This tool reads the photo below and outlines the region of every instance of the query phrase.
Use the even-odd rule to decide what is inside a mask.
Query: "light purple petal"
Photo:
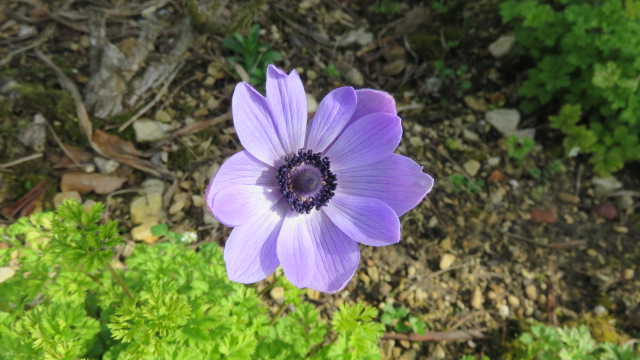
[[[217,172],[205,191],[205,201],[209,210],[213,213],[213,207],[215,195],[222,190],[238,185],[253,185],[278,186],[278,182],[275,178],[274,171],[269,167],[254,157],[247,151],[244,150],[235,154],[225,161]]]
[[[222,223],[228,226],[233,227],[252,222],[261,217],[274,206],[277,201],[283,198],[278,187],[274,187],[255,185],[237,185],[220,191],[215,197],[212,211],[215,217]]]
[[[434,182],[432,177],[422,172],[422,166],[407,157],[396,154],[392,154],[377,162],[357,167],[344,168],[336,172],[339,190],[350,195],[374,198],[380,200],[392,208],[399,217],[419,204],[432,189]]]
[[[373,246],[385,246],[400,242],[400,222],[396,213],[388,206],[377,199],[347,195],[342,192],[338,189],[335,196],[331,199],[327,207],[323,207],[322,210],[331,220],[340,229],[348,236],[361,244]]]
[[[302,82],[297,72],[294,70],[288,75],[273,65],[269,65],[267,72],[266,88],[267,92],[267,99],[275,121],[276,126],[280,139],[287,154],[295,153],[304,146],[307,118],[307,104],[305,92]]]
[[[368,115],[356,121],[346,129],[336,140],[324,154],[330,158],[332,172],[345,168],[364,165],[378,161],[392,153],[399,144],[402,134],[402,129],[399,117],[393,115],[381,113],[377,113]],[[340,183],[340,177],[338,177],[338,183]]]
[[[353,88],[349,87],[343,87],[331,91],[321,102],[308,130],[308,134],[305,148],[313,150],[313,152],[323,152],[338,136],[345,127],[351,118],[356,107],[356,94]]]
[[[359,89],[361,90],[356,90],[357,102],[356,108],[351,119],[352,122],[365,116],[376,113],[387,113],[393,115],[397,115],[395,99],[388,93],[383,91],[368,89]]]
[[[358,245],[331,222],[326,215],[319,211],[314,211],[309,214],[300,214],[290,211],[283,224],[278,240],[277,251],[280,262],[287,278],[296,286],[301,288],[306,287],[323,292],[334,293],[344,288],[356,271],[360,255]]]
[[[277,240],[286,212],[291,210],[289,206],[285,201],[280,201],[276,206],[259,218],[255,219],[251,222],[234,228],[225,244],[224,255],[229,280],[242,283],[251,283],[262,280],[272,273],[279,265],[277,253]]]
[[[232,112],[235,129],[242,144],[251,155],[268,165],[272,166],[286,154],[284,149],[280,141],[273,117],[266,99],[252,87],[246,83],[239,83],[236,87],[232,99]]]

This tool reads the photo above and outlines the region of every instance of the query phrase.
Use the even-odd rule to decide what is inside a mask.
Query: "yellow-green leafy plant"
[[[0,268],[10,268],[13,276],[0,283],[0,359],[170,359],[380,359],[378,340],[385,328],[375,321],[378,311],[360,303],[340,306],[330,323],[321,318],[315,306],[302,300],[302,293],[279,274],[275,282],[286,290],[281,308],[275,315],[270,314],[262,296],[252,287],[228,281],[220,247],[212,243],[200,245],[197,251],[190,249],[184,241],[171,240],[153,245],[139,244],[121,266],[114,266],[115,247],[123,244],[115,222],[101,223],[102,205],[97,204],[87,212],[77,202],[67,201],[56,212],[40,213],[24,218],[5,228],[0,227],[0,242],[8,246],[0,247]]]

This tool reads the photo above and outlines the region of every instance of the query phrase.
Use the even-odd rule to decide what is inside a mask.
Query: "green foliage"
[[[341,76],[340,72],[339,71],[335,66],[334,64],[329,64],[324,69],[327,74],[328,75],[333,78],[339,79]]]
[[[450,0],[436,0],[432,2],[431,3],[431,8],[435,10],[437,13],[441,14],[445,14],[449,12],[454,4],[454,2]]]
[[[445,65],[444,61],[438,60],[434,62],[435,68],[442,82],[445,83],[448,81],[458,85],[460,89],[457,94],[461,96],[463,91],[469,90],[472,86],[470,79],[469,68],[465,65],[461,65],[456,69],[450,68]],[[447,49],[455,47],[459,45],[459,41],[448,41],[445,45]]]
[[[475,180],[470,179],[462,174],[454,174],[449,177],[449,180],[454,187],[453,190],[456,195],[462,191],[468,193],[466,194],[476,193],[480,194],[485,183],[483,179]]]
[[[334,359],[357,360],[380,359],[380,353],[377,344],[376,339],[382,336],[384,330],[384,326],[374,321],[378,314],[376,309],[368,307],[361,303],[357,303],[353,305],[345,304],[341,305],[332,322],[333,326],[338,333],[338,337],[331,347],[324,347],[319,354],[324,359]]]
[[[274,50],[269,50],[271,45],[267,43],[261,43],[259,38],[260,34],[260,26],[256,24],[252,26],[246,37],[239,33],[234,33],[222,40],[222,45],[231,51],[235,54],[226,58],[240,65],[246,72],[249,77],[251,84],[263,90],[264,84],[264,79],[266,79],[266,66],[282,59],[280,53]]]
[[[370,6],[370,11],[378,14],[389,15],[396,15],[401,13],[400,4],[399,2],[391,0],[379,0]]]
[[[87,212],[76,202],[67,201],[54,213],[41,213],[20,220],[6,228],[0,228],[0,241],[10,246],[0,249],[0,267],[10,266],[16,274],[0,284],[0,359],[56,359],[101,358],[106,360],[125,359],[320,359],[380,359],[377,339],[382,335],[383,326],[375,322],[377,311],[362,304],[344,305],[335,313],[331,325],[322,319],[317,309],[302,299],[303,291],[296,288],[279,274],[275,282],[286,289],[282,314],[271,315],[254,288],[228,281],[221,249],[214,243],[203,244],[196,252],[185,246],[183,236],[171,233],[166,226],[159,226],[154,231],[167,237],[168,241],[153,245],[138,244],[126,261],[127,272],[114,264],[115,247],[123,245],[114,222],[100,224],[102,205],[98,204]]]
[[[151,227],[151,233],[155,236],[161,237],[163,236],[172,241],[177,242],[183,242],[188,244],[197,241],[197,234],[193,232],[189,232],[181,234],[178,234],[169,230],[168,225],[165,223],[161,224],[155,225]]]
[[[628,360],[637,359],[638,355],[629,346],[620,346],[609,343],[598,344],[592,337],[587,327],[583,325],[570,328],[558,328],[541,324],[534,324],[529,331],[520,335],[512,345],[513,350],[508,359],[527,360],[531,359],[542,360],[557,360],[570,359],[593,360]]]
[[[426,328],[425,322],[420,320],[414,316],[409,314],[408,310],[406,308],[402,307],[395,308],[391,303],[387,303],[384,308],[384,311],[380,319],[383,324],[392,327],[395,331],[403,333],[413,332],[420,335],[424,335]]]
[[[506,143],[508,156],[512,158],[517,160],[521,165],[526,157],[535,147],[535,142],[532,138],[528,137],[519,137],[516,135],[508,135]]]
[[[625,163],[640,159],[640,94],[638,90],[640,67],[640,20],[639,16],[640,0],[617,1],[611,0],[601,2],[577,0],[509,0],[500,5],[504,22],[514,20],[518,46],[537,62],[537,66],[529,71],[527,80],[520,86],[519,93],[530,99],[522,104],[525,111],[530,111],[553,100],[565,105],[558,116],[550,118],[552,126],[567,135],[563,145],[567,152],[573,154],[580,152],[588,154],[596,172],[603,176],[622,168]]]

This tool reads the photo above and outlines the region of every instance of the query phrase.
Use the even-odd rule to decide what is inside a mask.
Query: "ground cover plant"
[[[634,129],[620,116],[628,104],[614,108],[637,94],[628,92],[634,70],[634,1],[424,1],[214,0],[42,1],[0,0],[0,240],[0,358],[240,358],[366,358],[391,360],[585,358],[604,359],[638,355],[640,286],[640,226],[637,161],[632,161]],[[303,119],[327,118],[323,101],[339,89],[368,89],[385,97],[369,104],[385,106],[395,100],[388,118],[402,118],[399,145],[387,152],[437,180],[427,198],[406,205],[406,194],[420,189],[403,183],[408,171],[364,165],[360,175],[340,173],[333,154],[328,168],[336,177],[338,190],[376,183],[376,197],[399,215],[398,243],[382,247],[358,245],[359,261],[333,294],[293,286],[317,285],[282,269],[262,268],[264,279],[250,284],[231,283],[225,257],[235,230],[224,211],[211,216],[207,187],[224,172],[230,160],[256,149],[234,113],[233,95],[241,81],[257,103],[271,96],[267,78],[271,61],[284,81],[297,72],[301,82],[289,98],[306,99],[295,112]],[[287,196],[270,166],[260,180],[272,185],[277,197]],[[238,189],[254,180],[243,167],[231,188]],[[612,161],[598,168],[596,149],[603,144]],[[248,202],[235,220],[258,219]],[[283,168],[285,180],[297,178],[292,163]],[[255,269],[256,262],[235,261],[235,269]],[[62,203],[75,198],[85,213]],[[321,209],[332,212],[338,192]],[[619,169],[618,151],[629,160]],[[530,79],[539,84],[523,94]],[[287,200],[303,200],[298,191]],[[541,94],[552,98],[542,105]],[[354,103],[346,100],[331,109]],[[370,229],[386,228],[377,222]]]
[[[255,289],[228,281],[220,247],[215,243],[203,244],[196,252],[182,242],[171,239],[156,246],[138,246],[125,263],[129,270],[113,269],[112,262],[115,247],[122,245],[116,222],[100,224],[103,206],[99,203],[86,211],[78,202],[67,201],[54,213],[39,213],[0,230],[1,240],[12,247],[0,250],[0,263],[18,269],[13,276],[0,284],[0,359],[67,359],[88,358],[119,359],[199,359],[204,358],[251,359],[313,359],[379,359],[378,340],[384,328],[376,322],[377,310],[362,304],[344,305],[335,313],[331,325],[320,319],[318,312],[311,303],[301,301],[302,293],[279,274],[276,281],[286,290],[281,309],[292,308],[284,314],[281,310],[272,317]]]
[[[632,0],[626,1],[593,1],[567,0],[555,1],[528,0],[524,1],[507,1],[500,5],[502,17],[506,23],[517,18],[515,27],[517,44],[525,54],[536,60],[536,66],[527,72],[527,78],[519,89],[520,93],[530,99],[521,106],[529,111],[551,102],[560,113],[550,118],[551,125],[565,134],[564,147],[567,154],[587,153],[597,173],[605,175],[620,169],[625,163],[640,160],[640,94],[638,90],[640,66],[640,2]]]

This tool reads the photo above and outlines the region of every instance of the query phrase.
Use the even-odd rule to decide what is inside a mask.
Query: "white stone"
[[[155,179],[148,179],[142,183],[145,193],[144,195],[136,198],[131,202],[130,209],[131,218],[134,224],[151,223],[160,223],[163,217],[163,199],[164,185],[162,181]]]
[[[160,110],[155,113],[155,120],[156,120],[163,123],[168,123],[172,122],[172,119],[168,112],[164,110]]]
[[[448,253],[442,255],[439,265],[441,270],[449,269],[457,257],[455,255]]]
[[[171,129],[171,125],[148,119],[138,119],[133,124],[137,142],[152,142],[160,140],[165,138],[170,130]]]
[[[504,56],[509,53],[512,49],[515,43],[515,36],[511,35],[503,35],[489,45],[488,50],[494,57],[499,58]]]
[[[505,194],[506,196],[506,190],[501,187],[490,193],[490,202],[495,205],[501,204],[503,201]]]
[[[479,135],[476,133],[472,131],[465,129],[463,129],[463,137],[465,140],[472,141],[479,141],[480,139]]]
[[[485,116],[487,121],[497,130],[504,135],[508,135],[512,133],[516,130],[521,118],[520,114],[517,110],[513,109],[495,109],[487,112]]]
[[[472,159],[464,163],[463,166],[464,170],[472,177],[476,175],[480,169],[481,168],[481,164],[477,161]]]
[[[285,289],[282,287],[273,287],[275,288],[271,289],[270,294],[271,298],[277,301],[280,301],[284,299],[284,297]]]
[[[57,208],[61,206],[65,199],[75,199],[78,203],[82,203],[82,199],[80,194],[76,191],[68,191],[64,192],[61,192],[56,194],[53,199],[54,207]]]
[[[496,166],[500,164],[501,158],[499,157],[492,157],[488,159],[487,160],[487,165],[490,166]]]
[[[498,306],[498,311],[499,315],[503,318],[507,318],[509,316],[510,310],[508,306],[503,304],[503,305]]]
[[[597,315],[603,315],[607,314],[608,311],[607,310],[604,306],[600,305],[598,305],[594,307],[593,312]]]
[[[621,188],[623,184],[613,176],[602,178],[597,176],[592,177],[592,182],[595,188],[596,195],[603,195],[612,192]]]
[[[346,79],[354,85],[359,87],[363,85],[364,83],[364,78],[361,72],[355,68],[351,68],[345,75]]]
[[[479,310],[483,308],[484,298],[482,292],[482,290],[478,287],[476,287],[473,292],[472,295],[471,299],[470,304],[474,309]]]
[[[152,234],[151,227],[159,224],[156,222],[146,222],[134,227],[131,231],[131,236],[134,241],[142,241],[148,244],[154,243],[159,237]]]
[[[114,172],[119,166],[120,164],[116,161],[110,159],[106,159],[99,157],[94,157],[94,162],[100,173],[105,174],[110,174]]]

